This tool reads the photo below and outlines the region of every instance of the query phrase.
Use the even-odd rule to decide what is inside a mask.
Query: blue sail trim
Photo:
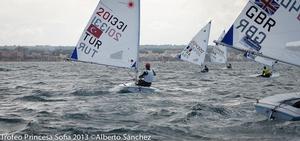
[[[226,34],[221,42],[226,43],[224,44],[231,45],[232,47],[233,43],[233,25],[232,25],[228,32]]]
[[[131,67],[136,69],[137,68],[136,63],[135,61],[134,63]]]
[[[77,49],[78,48],[75,48],[71,56],[71,59],[78,60]]]

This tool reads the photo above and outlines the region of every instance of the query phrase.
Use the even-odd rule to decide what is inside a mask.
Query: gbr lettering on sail
[[[291,14],[295,16],[295,20],[300,20],[300,13],[299,15],[300,8],[300,2],[297,0],[251,0],[248,4],[242,13],[240,17],[235,23],[235,29],[240,32],[242,37],[240,40],[241,43],[247,47],[251,48],[257,51],[261,50],[261,46],[268,37],[272,32],[282,21],[278,20],[281,15],[282,17],[283,12]]]

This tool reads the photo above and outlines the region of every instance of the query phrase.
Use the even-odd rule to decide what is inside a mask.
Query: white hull
[[[154,93],[159,91],[159,90],[153,87],[146,87],[134,85],[136,84],[132,82],[130,83],[124,83],[119,85],[119,91],[123,93]]]
[[[280,75],[280,73],[274,72],[276,73],[273,72],[271,77],[279,77]]]
[[[295,121],[296,120],[300,120],[300,109],[298,104],[298,109],[296,106],[295,108],[295,103],[300,101],[300,93],[292,93],[290,94],[283,94],[267,97],[258,101],[259,102],[255,104],[255,106],[257,113],[264,115],[270,119],[281,120],[291,120]]]
[[[201,73],[208,73],[210,71],[203,71],[202,69]]]
[[[278,72],[274,73],[270,76],[272,77],[261,77],[261,74],[253,74],[248,77],[255,77],[268,78],[273,78],[280,77],[280,73],[276,73]]]

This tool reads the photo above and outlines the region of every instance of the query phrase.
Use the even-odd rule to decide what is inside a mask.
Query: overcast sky
[[[100,0],[0,0],[0,45],[71,45],[75,45],[97,4]],[[187,44],[198,31],[208,22],[212,19],[212,26],[210,39],[210,43],[220,35],[222,31],[230,26],[246,4],[248,0],[141,0],[141,44]]]

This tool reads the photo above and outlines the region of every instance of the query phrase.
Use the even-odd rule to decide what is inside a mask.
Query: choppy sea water
[[[152,85],[160,90],[158,93],[150,94],[128,93],[119,93],[111,90],[117,85],[124,82],[128,82],[133,74],[127,70],[82,63],[66,62],[28,62],[24,63],[8,62],[1,62],[0,67],[0,140],[10,140],[9,135],[22,136],[24,141],[25,135],[54,137],[58,135],[62,140],[70,140],[68,136],[78,135],[79,137],[73,140],[100,140],[101,138],[91,138],[101,134],[103,141],[106,137],[121,136],[123,141],[125,135],[133,136],[132,140],[137,139],[143,140],[140,136],[149,136],[151,140],[180,141],[218,140],[222,141],[241,140],[252,140],[281,141],[289,140],[296,141],[300,140],[300,122],[294,121],[269,121],[263,116],[256,114],[254,107],[255,99],[273,95],[300,91],[300,68],[280,64],[276,69],[281,76],[269,79],[252,77],[251,75],[261,72],[262,66],[251,62],[232,62],[233,70],[223,70],[224,65],[207,64],[211,72],[204,74],[200,72],[200,67],[182,62],[151,62],[158,75],[158,80]]]

